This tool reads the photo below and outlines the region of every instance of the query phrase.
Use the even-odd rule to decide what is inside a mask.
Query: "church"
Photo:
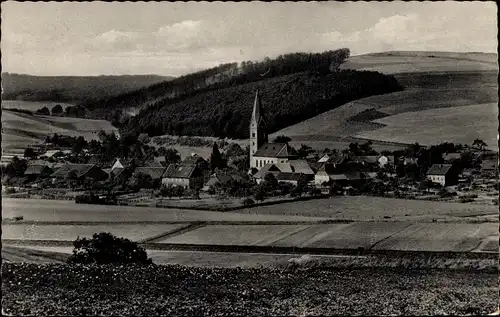
[[[252,115],[250,122],[250,168],[261,169],[264,165],[269,164],[288,163],[289,160],[297,159],[297,156],[293,148],[286,143],[269,143],[268,140],[267,128],[258,89],[257,90],[254,103]]]

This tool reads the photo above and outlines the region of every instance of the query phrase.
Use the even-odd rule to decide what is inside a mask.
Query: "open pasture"
[[[422,216],[439,218],[454,217],[467,217],[498,214],[498,207],[489,205],[477,205],[456,203],[410,200],[391,198],[364,196],[338,196],[326,199],[318,199],[306,201],[299,201],[268,206],[261,206],[253,208],[241,209],[236,212],[240,213],[266,215],[299,215],[313,217],[320,217],[336,219],[355,220],[367,221],[368,220],[402,220],[417,216]]]
[[[484,240],[491,241],[495,238],[498,243],[498,223],[471,224],[465,223],[416,223],[379,242],[372,249],[381,250],[397,250],[420,251],[449,251],[468,252],[476,250]],[[498,244],[496,250],[491,250],[492,248],[485,243],[486,251],[498,251]]]
[[[44,225],[2,224],[2,239],[23,240],[51,240],[72,241],[79,237],[85,237],[90,238],[94,233],[109,232],[119,237],[123,237],[135,241],[146,239],[160,234],[167,233],[182,227],[183,225],[168,224],[154,225],[142,224],[144,225],[130,224],[98,225]]]
[[[482,139],[488,144],[488,148],[495,150],[498,149],[497,143],[498,121],[498,109],[496,103],[483,104],[427,110],[403,113],[375,120],[375,122],[386,125],[385,127],[368,132],[357,133],[356,137],[392,142],[413,143],[418,142],[425,145],[431,145],[440,142],[450,142],[466,144],[471,144],[476,139]]]
[[[176,222],[180,221],[184,222],[189,221],[254,221],[258,222],[275,221],[313,221],[322,220],[322,218],[317,218],[301,216],[295,217],[289,217],[281,215],[259,215],[243,214],[228,212],[219,212],[166,208],[126,206],[114,206],[98,205],[76,204],[74,201],[33,199],[4,199],[2,201],[2,219],[12,218],[18,216],[23,216],[25,221],[68,222],[100,222],[121,223],[134,221],[139,222],[150,222],[161,221]]]
[[[340,69],[350,69],[376,71],[388,74],[406,73],[410,72],[451,71],[485,71],[498,69],[497,55],[490,53],[467,53],[441,52],[396,51],[392,52],[376,53],[353,56],[348,59],[341,65]]]

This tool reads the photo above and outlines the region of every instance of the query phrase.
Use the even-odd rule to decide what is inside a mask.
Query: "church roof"
[[[273,157],[282,158],[295,157],[296,155],[295,150],[290,146],[286,143],[265,143],[252,155],[255,157]]]

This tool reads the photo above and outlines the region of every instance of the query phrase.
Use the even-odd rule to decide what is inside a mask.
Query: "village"
[[[339,151],[334,149],[314,150],[304,144],[297,150],[287,143],[292,140],[285,136],[279,136],[269,143],[263,107],[257,90],[251,119],[249,145],[245,150],[237,144],[224,141],[214,142],[210,158],[194,154],[183,157],[173,148],[148,146],[150,138],[146,135],[120,137],[114,134],[99,133],[99,139],[88,142],[81,137],[48,136],[44,144],[39,144],[25,150],[23,158],[15,157],[2,161],[3,197],[59,199],[74,200],[78,203],[132,205],[214,210],[228,210],[266,204],[339,195],[368,195],[386,197],[498,205],[498,165],[496,153],[485,149],[487,145],[480,139],[469,145],[443,143],[428,147],[413,144],[402,150],[378,153],[372,149],[370,141],[350,144],[348,148]]]

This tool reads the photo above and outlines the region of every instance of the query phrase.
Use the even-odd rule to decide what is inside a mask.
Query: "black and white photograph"
[[[497,2],[491,1],[401,1],[235,2],[1,1],[1,306],[3,316],[376,316],[499,315],[499,142]]]

